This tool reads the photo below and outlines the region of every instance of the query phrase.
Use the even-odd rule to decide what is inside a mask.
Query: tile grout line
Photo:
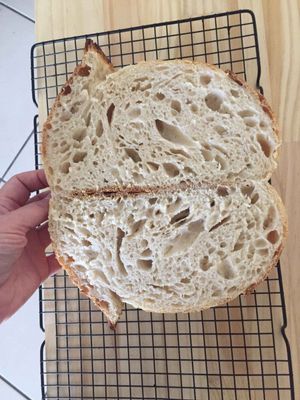
[[[1,380],[14,390],[21,395],[24,399],[29,400],[33,400],[29,397],[23,392],[14,385],[4,377],[0,373],[0,380]]]
[[[5,177],[21,153],[28,142],[32,136],[34,132],[34,129],[33,129],[17,153],[11,162],[8,167],[5,171],[1,178],[1,180],[4,180]]]
[[[33,23],[35,23],[35,20],[31,18],[25,14],[18,10],[12,7],[1,1],[0,0],[0,5],[4,6],[5,7],[11,11],[15,13],[29,21]]]

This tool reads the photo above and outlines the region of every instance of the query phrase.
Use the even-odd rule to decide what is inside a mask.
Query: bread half
[[[69,199],[57,196],[51,203],[49,229],[61,262],[75,278],[75,283],[97,302],[99,298],[105,302],[110,322],[116,323],[123,301],[135,307],[154,312],[189,312],[202,310],[228,301],[256,286],[277,262],[286,236],[286,217],[280,198],[270,184],[258,182],[249,182],[239,186],[222,185],[214,187],[184,188],[134,195],[97,196]]]
[[[176,60],[170,61],[145,62],[129,66],[112,73],[102,54],[89,47],[80,66],[75,70],[74,75],[62,91],[45,125],[43,133],[43,156],[47,177],[56,192],[62,191],[69,194],[129,191],[150,191],[155,187],[190,182],[194,184],[232,182],[248,179],[268,180],[276,166],[276,160],[279,143],[277,126],[272,112],[265,99],[234,75],[203,63]]]

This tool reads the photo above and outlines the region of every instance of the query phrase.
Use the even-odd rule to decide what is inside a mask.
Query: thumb
[[[30,229],[34,228],[39,225],[46,221],[48,218],[49,201],[50,195],[46,197],[41,199],[27,204],[23,206],[16,210],[12,211],[10,217],[15,221],[16,225],[23,229],[26,233]]]

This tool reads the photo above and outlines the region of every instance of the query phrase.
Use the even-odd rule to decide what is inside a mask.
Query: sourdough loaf
[[[112,324],[117,322],[124,302],[148,311],[159,312],[186,312],[197,311],[223,303],[252,288],[263,279],[278,260],[286,234],[286,218],[282,203],[276,192],[267,182],[276,166],[276,159],[280,142],[275,118],[266,100],[233,74],[202,63],[176,60],[138,63],[114,72],[112,66],[98,47],[89,41],[82,61],[60,93],[44,126],[42,150],[45,169],[52,192],[49,219],[49,229],[58,260],[67,271],[74,283],[100,307]]]

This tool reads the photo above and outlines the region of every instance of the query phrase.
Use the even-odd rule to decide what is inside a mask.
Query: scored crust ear
[[[65,97],[74,95],[74,90],[79,86],[81,87],[87,85],[87,87],[89,82],[95,85],[100,82],[106,79],[106,76],[115,71],[112,64],[103,52],[99,46],[90,39],[87,39],[85,45],[84,54],[81,62],[75,69],[70,77],[63,86],[55,101],[47,118],[43,126],[42,135],[41,151],[45,172],[50,187],[52,186],[51,171],[49,167],[47,154],[48,142],[48,137],[52,128],[52,121],[55,114],[61,109],[63,101]]]

